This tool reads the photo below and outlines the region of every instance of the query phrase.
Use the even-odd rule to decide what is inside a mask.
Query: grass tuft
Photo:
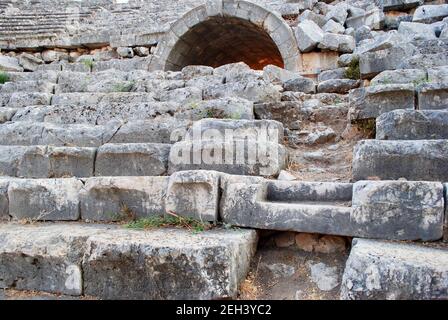
[[[345,78],[351,79],[353,80],[357,80],[361,79],[360,66],[359,62],[359,58],[353,58],[350,62],[344,74]]]
[[[6,72],[0,71],[0,84],[3,84],[9,81],[9,76]]]
[[[156,216],[145,218],[139,219],[131,222],[125,225],[126,228],[133,229],[149,229],[167,227],[175,227],[182,228],[190,230],[195,233],[204,232],[202,231],[209,230],[212,226],[211,224],[200,221],[193,218],[183,217],[177,215],[173,213],[169,213],[169,215],[165,216]]]

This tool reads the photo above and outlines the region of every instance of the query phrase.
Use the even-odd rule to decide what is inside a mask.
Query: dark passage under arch
[[[244,62],[254,69],[260,69],[269,64],[276,65],[283,68],[284,64],[281,54],[276,44],[265,30],[259,27],[252,22],[235,17],[221,17],[212,17],[196,25],[183,34],[173,47],[168,57],[169,64],[166,69],[173,70],[179,70],[188,65],[205,65],[213,67],[217,67],[225,64],[237,62]]]

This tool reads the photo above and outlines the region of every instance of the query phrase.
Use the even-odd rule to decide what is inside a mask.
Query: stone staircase
[[[355,147],[353,161],[353,182],[286,181],[272,180],[287,166],[290,149],[283,143],[291,138],[284,128],[293,126],[287,116],[279,116],[274,106],[305,112],[290,91],[285,92],[268,71],[252,71],[242,63],[215,68],[192,66],[177,72],[120,71],[82,72],[42,70],[30,73],[9,73],[10,81],[0,86],[1,113],[0,136],[0,218],[6,221],[0,225],[0,287],[20,290],[33,290],[75,296],[90,296],[103,299],[117,298],[168,299],[213,299],[237,296],[239,284],[247,274],[257,241],[256,229],[345,236],[378,240],[355,240],[341,286],[341,298],[442,298],[447,296],[447,270],[443,261],[446,250],[432,247],[441,245],[403,244],[384,240],[437,241],[443,238],[446,209],[447,149],[445,100],[420,97],[422,90],[417,89],[417,105],[411,86],[393,84],[351,91],[349,118],[354,122],[376,119],[376,140],[363,140]],[[175,228],[142,231],[123,228],[123,222],[172,214],[218,225],[211,230],[198,233]],[[225,164],[225,159],[240,143],[246,160],[251,146],[264,145],[275,151],[264,163]],[[419,282],[403,287],[393,279],[417,277]],[[192,162],[176,163],[176,155],[182,152]],[[320,94],[305,99],[335,99],[328,95]],[[380,99],[386,108],[368,109]],[[445,95],[445,87],[438,86],[437,96]],[[267,137],[262,143],[256,140],[260,132]],[[226,129],[236,132],[226,141]],[[209,162],[200,157],[205,153],[215,161]],[[433,278],[436,284],[428,284],[427,277]],[[423,254],[416,260],[414,250]],[[211,129],[214,135],[203,138]],[[180,276],[188,271],[189,277]]]

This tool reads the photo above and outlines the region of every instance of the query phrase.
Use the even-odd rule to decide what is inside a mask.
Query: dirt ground
[[[270,242],[266,243],[260,242],[259,247],[251,265],[250,271],[248,276],[241,286],[239,299],[244,300],[338,300],[342,275],[349,252],[341,253],[324,254],[320,253],[309,253],[294,247],[286,248],[278,248]],[[322,267],[332,272],[324,272],[317,276],[312,274],[312,266]]]

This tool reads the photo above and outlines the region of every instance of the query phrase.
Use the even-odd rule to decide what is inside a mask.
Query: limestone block
[[[444,211],[443,184],[436,182],[404,181],[359,181],[354,184],[353,191],[351,222],[354,228],[354,234],[359,237],[404,240],[439,240],[443,234]]]
[[[220,173],[212,171],[182,171],[171,174],[165,202],[167,214],[173,213],[183,217],[189,217],[197,219],[201,221],[207,221],[214,222],[218,221],[218,211],[220,195]]]
[[[43,221],[53,221],[78,220],[80,216],[79,203],[79,192],[82,187],[81,181],[72,178],[70,179],[15,179],[10,181],[8,189],[9,207],[9,214],[15,219],[27,219]]]
[[[372,178],[389,179],[397,179],[404,178],[415,181],[448,181],[448,165],[446,160],[448,156],[448,145],[446,140],[428,140],[396,141],[364,140],[357,144],[354,150],[353,159],[353,179],[360,180]]]
[[[375,118],[384,113],[397,109],[414,109],[414,84],[391,84],[389,85],[380,85],[361,88],[350,91],[349,99],[350,103],[349,117],[352,121],[357,120]]]
[[[160,216],[165,213],[164,202],[165,195],[168,184],[168,177],[101,177],[86,179],[85,184],[80,194],[81,219],[91,221],[126,221],[153,216]]]
[[[387,140],[407,140],[442,139],[448,139],[448,110],[395,110],[391,112],[383,114],[376,120],[376,139]]]
[[[341,299],[348,300],[360,299],[417,300],[447,299],[448,295],[446,283],[448,282],[448,252],[444,250],[422,246],[423,245],[390,242],[361,239],[355,239],[352,245],[352,249],[344,273],[341,288]]]
[[[169,153],[172,146],[168,144],[142,143],[134,143],[132,144],[105,144],[98,149],[96,160],[95,171],[95,176],[157,176],[165,174],[167,170]]]
[[[416,88],[418,95],[418,102],[420,110],[431,110],[448,109],[448,82],[444,83],[425,83],[420,85]]]

